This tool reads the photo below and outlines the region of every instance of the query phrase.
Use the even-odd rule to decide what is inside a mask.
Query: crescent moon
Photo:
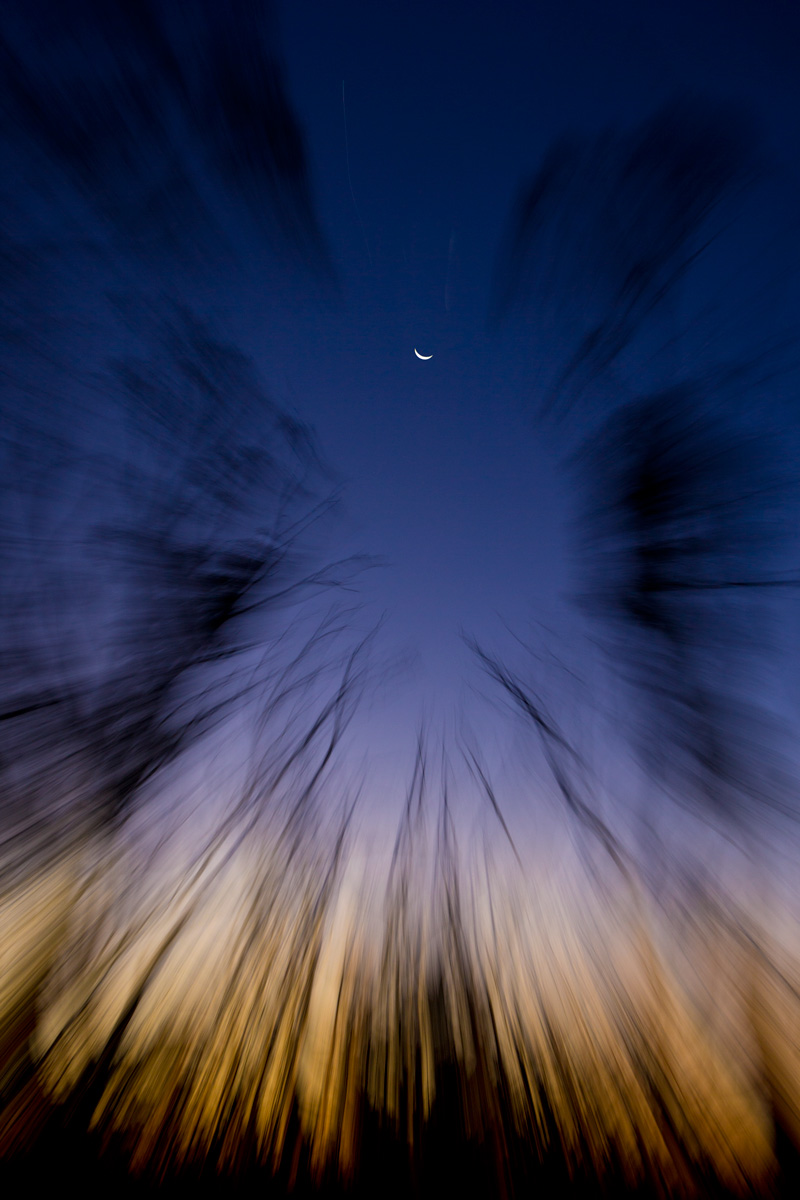
[[[415,347],[414,352],[418,359],[425,360],[432,358],[432,355],[420,355]]]

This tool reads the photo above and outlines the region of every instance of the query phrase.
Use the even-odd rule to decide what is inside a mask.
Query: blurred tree
[[[780,568],[794,498],[784,457],[752,397],[760,381],[727,339],[726,351],[735,358],[714,368],[662,350],[675,344],[674,301],[678,294],[690,314],[695,300],[693,271],[736,213],[736,204],[758,177],[758,147],[753,133],[736,114],[688,101],[670,105],[632,131],[560,140],[517,202],[499,265],[495,309],[499,316],[531,300],[556,331],[553,344],[563,351],[537,412],[540,423],[552,416],[582,504],[579,572],[583,607],[613,631],[608,659],[636,690],[631,717],[649,768],[684,801],[729,816],[770,803],[791,810],[789,775],[777,752],[777,725],[752,683],[764,614],[756,615],[756,597],[797,585],[796,574]]]
[[[5,7],[0,22],[0,150],[7,178],[0,235],[5,266],[0,322],[5,368],[0,384],[0,552],[2,556],[0,754],[4,810],[23,857],[31,852],[22,831],[37,829],[47,841],[46,811],[63,813],[62,792],[106,820],[124,817],[141,785],[224,710],[237,692],[219,663],[247,644],[239,626],[304,578],[296,541],[314,512],[322,477],[309,432],[270,402],[250,360],[195,313],[198,270],[230,257],[230,234],[249,213],[267,240],[290,248],[294,265],[328,269],[310,195],[302,135],[286,95],[270,5],[241,0],[224,8],[204,1],[185,10],[148,1],[34,3]]]

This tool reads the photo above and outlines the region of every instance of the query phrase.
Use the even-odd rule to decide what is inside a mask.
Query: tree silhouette
[[[741,360],[708,367],[657,349],[676,342],[674,303],[679,291],[689,314],[696,300],[692,282],[703,255],[737,217],[737,202],[757,180],[759,153],[753,133],[735,114],[687,101],[670,105],[631,132],[565,139],[555,145],[517,203],[498,270],[497,313],[534,300],[552,320],[565,358],[556,364],[537,414],[541,430],[555,417],[556,437],[581,500],[579,570],[581,606],[602,624],[611,663],[633,687],[636,737],[649,767],[684,801],[733,817],[770,801],[791,809],[787,770],[779,768],[775,724],[749,684],[757,650],[755,598],[797,585],[797,575],[780,562],[793,495],[787,465],[766,421],[759,425],[760,381],[755,365]],[[646,349],[648,387],[639,381],[643,345]]]

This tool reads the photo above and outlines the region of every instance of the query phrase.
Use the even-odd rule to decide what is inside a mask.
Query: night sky
[[[797,17],[788,6],[654,4],[481,5],[362,5],[304,3],[280,6],[280,24],[289,90],[306,135],[316,205],[338,278],[339,295],[325,307],[297,288],[268,307],[268,315],[241,313],[251,345],[282,402],[292,405],[315,427],[323,451],[342,478],[343,527],[350,545],[385,561],[361,585],[371,604],[388,615],[383,644],[412,659],[393,688],[392,739],[413,738],[424,704],[445,723],[473,702],[462,684],[475,670],[462,633],[507,648],[509,632],[540,645],[542,623],[553,636],[550,648],[568,658],[580,627],[573,600],[581,585],[577,545],[575,481],[564,467],[564,441],[534,418],[541,392],[569,351],[563,330],[533,307],[493,321],[500,255],[517,197],[555,138],[631,129],[677,98],[724,104],[758,129],[759,150],[781,183],[769,195],[776,225],[765,230],[762,207],[739,214],[719,256],[690,282],[654,339],[665,342],[680,329],[688,360],[728,359],[759,344],[798,315],[786,264],[798,136]],[[653,379],[646,358],[624,386]],[[588,641],[580,669],[590,672]],[[692,319],[696,311],[706,313],[702,329]],[[419,362],[413,348],[434,358]]]

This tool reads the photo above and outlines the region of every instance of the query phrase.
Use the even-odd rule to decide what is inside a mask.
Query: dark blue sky
[[[598,643],[609,628],[574,602],[590,578],[593,547],[586,471],[569,456],[600,434],[599,419],[644,393],[681,384],[749,432],[777,432],[785,458],[796,449],[797,208],[800,20],[791,4],[683,3],[368,3],[297,0],[277,5],[278,41],[286,78],[269,78],[272,33],[258,5],[243,4],[229,22],[211,0],[191,23],[167,5],[150,28],[128,7],[55,12],[49,23],[11,8],[8,31],[25,68],[7,82],[9,177],[16,182],[4,233],[49,266],[37,281],[21,272],[14,321],[36,294],[16,370],[24,390],[9,403],[17,419],[34,388],[42,435],[81,443],[90,477],[106,452],[126,463],[116,487],[121,520],[147,519],[127,488],[128,454],[146,476],[152,449],[131,451],[124,428],[131,358],[152,360],[166,390],[146,418],[175,423],[156,453],[171,497],[171,455],[190,451],[203,411],[162,341],[176,300],[256,361],[266,394],[311,426],[329,474],[311,480],[314,497],[338,490],[339,507],[305,538],[311,562],[361,553],[375,560],[353,583],[359,629],[386,618],[374,647],[377,680],[354,728],[353,751],[403,791],[421,718],[453,733],[465,711],[486,755],[506,764],[518,728],[475,694],[492,690],[461,635],[468,634],[528,671],[583,739],[602,741],[619,699]],[[626,219],[656,261],[670,238],[669,213],[692,209],[691,189],[660,173],[658,136],[642,143],[647,166],[628,190],[614,174],[653,114],[677,97],[685,97],[680,138],[713,157],[716,133],[703,143],[708,112],[723,105],[722,131],[751,125],[757,178],[695,234],[713,234],[709,246],[585,397],[563,429],[540,418],[544,396],[593,322],[602,321],[628,262]],[[564,191],[562,240],[527,271],[516,310],[490,321],[516,203],[557,141],[569,134],[591,156],[605,130],[612,133],[577,191]],[[278,208],[307,230],[315,220],[290,170],[275,192],[277,161],[293,163],[291,119],[283,127],[270,106],[283,85],[304,137],[314,210],[333,267],[327,284],[280,238],[267,250],[263,235]],[[732,622],[766,629],[774,649],[797,643],[791,599],[767,629],[752,594],[730,602]],[[250,399],[220,441],[262,436]],[[628,552],[622,599],[633,594],[649,530]],[[568,664],[573,676],[525,658],[514,635]],[[754,692],[777,704],[776,678],[765,665]],[[798,703],[796,674],[782,685],[780,707]],[[214,507],[207,494],[194,515],[198,529]],[[694,161],[691,187],[702,186],[707,163]],[[150,394],[137,376],[134,407]],[[619,229],[607,229],[598,213],[615,215]],[[698,672],[714,674],[699,647]],[[263,33],[262,57],[247,50]],[[793,570],[793,555],[769,569]],[[100,494],[88,487],[87,513]]]
[[[278,6],[290,97],[305,131],[316,203],[340,285],[338,297],[324,299],[309,284],[288,279],[237,314],[276,398],[292,407],[315,427],[321,449],[345,485],[337,546],[377,555],[386,565],[363,580],[363,595],[375,611],[389,614],[382,645],[417,657],[399,690],[392,736],[410,744],[422,703],[444,712],[457,705],[470,658],[459,637],[462,628],[495,645],[509,645],[502,621],[526,638],[539,620],[558,630],[562,647],[574,646],[572,489],[556,448],[531,417],[541,379],[554,369],[562,348],[536,336],[536,313],[491,328],[488,317],[498,250],[516,195],[555,138],[565,133],[634,127],[677,93],[732,102],[755,121],[779,170],[794,182],[800,107],[795,73],[798,21],[790,5],[584,3],[365,3],[300,0]],[[710,269],[709,295],[725,290],[726,251]],[[745,295],[731,302],[735,321],[749,320]],[[709,327],[711,340],[732,336]],[[416,360],[414,347],[433,359]]]

